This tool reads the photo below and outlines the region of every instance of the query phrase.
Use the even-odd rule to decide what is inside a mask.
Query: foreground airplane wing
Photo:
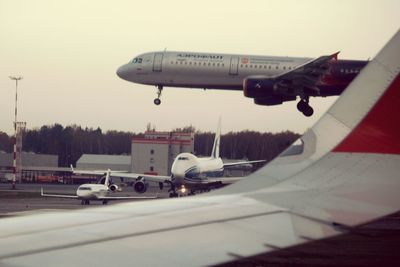
[[[302,136],[303,145],[300,151],[294,152],[290,148],[269,164],[247,178],[221,190],[193,197],[120,204],[102,208],[31,215],[0,220],[0,266],[133,266],[201,266],[233,261],[249,256],[272,251],[343,233],[355,226],[400,210],[400,119],[399,115],[400,91],[400,31],[393,38],[359,75],[331,108],[314,126]]]

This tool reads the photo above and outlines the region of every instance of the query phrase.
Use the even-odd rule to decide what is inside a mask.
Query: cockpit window
[[[189,160],[189,158],[187,157],[179,157],[178,160]]]
[[[135,58],[132,60],[132,63],[135,63],[133,64],[138,63],[142,63],[142,58]]]

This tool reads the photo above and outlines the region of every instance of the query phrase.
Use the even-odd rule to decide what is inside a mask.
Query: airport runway
[[[40,189],[43,187],[45,193],[61,194],[69,194],[74,195],[79,185],[49,184],[16,184],[16,190],[11,190],[11,184],[0,183],[0,217],[16,216],[34,212],[43,212],[62,209],[82,209],[92,207],[99,207],[103,206],[101,201],[92,201],[90,205],[81,205],[80,200],[72,199],[54,198],[40,197]],[[153,196],[157,194],[158,198],[168,198],[168,193],[166,189],[160,192],[158,187],[150,187],[146,193],[140,195],[134,192],[132,188],[123,187],[122,192],[112,193],[115,196]],[[112,205],[123,202],[130,201],[150,201],[148,200],[137,199],[139,200],[127,200],[109,201],[107,205]]]

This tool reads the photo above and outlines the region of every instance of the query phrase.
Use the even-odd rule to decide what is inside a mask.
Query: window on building
[[[150,171],[154,171],[154,167],[152,166],[150,166]]]
[[[150,151],[150,154],[154,154],[154,150],[152,148]]]

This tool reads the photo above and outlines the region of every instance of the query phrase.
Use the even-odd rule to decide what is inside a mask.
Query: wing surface
[[[357,225],[400,210],[400,142],[400,118],[398,114],[400,99],[400,32],[397,32],[384,48],[362,71],[325,115],[308,131],[302,136],[302,148],[295,153],[285,152],[269,164],[247,178],[221,190],[193,197],[120,204],[102,208],[33,215],[0,220],[0,265],[5,266],[108,266],[112,265],[127,266],[134,264],[140,266],[201,266],[227,262],[339,234]]]
[[[148,181],[155,182],[161,182],[170,181],[172,177],[168,176],[156,175],[131,173],[129,172],[113,171],[109,171],[110,175],[109,174],[110,177],[119,178],[133,179],[144,178]],[[107,170],[101,171],[103,170],[97,170],[93,171],[87,170],[81,170],[73,169],[73,173],[79,174],[96,175],[101,175],[99,176],[105,175],[108,171]]]
[[[319,90],[316,85],[327,72],[329,68],[329,61],[336,59],[339,52],[329,55],[319,57],[303,64],[299,66],[294,69],[287,72],[274,77],[272,79],[281,81],[278,84],[287,88],[287,86],[304,88],[312,91],[319,92]]]
[[[43,188],[41,188],[41,196],[45,197],[49,197],[62,198],[78,199],[78,196],[76,195],[65,195],[51,194],[47,194],[43,192]]]
[[[245,161],[237,162],[227,163],[223,163],[223,167],[226,168],[243,165],[245,165],[257,163],[262,163],[267,161],[265,160],[255,160],[253,161]]]
[[[136,199],[154,199],[158,198],[158,194],[154,196],[130,196],[132,197],[124,196],[110,196],[100,197],[97,199],[102,200],[119,200]]]

